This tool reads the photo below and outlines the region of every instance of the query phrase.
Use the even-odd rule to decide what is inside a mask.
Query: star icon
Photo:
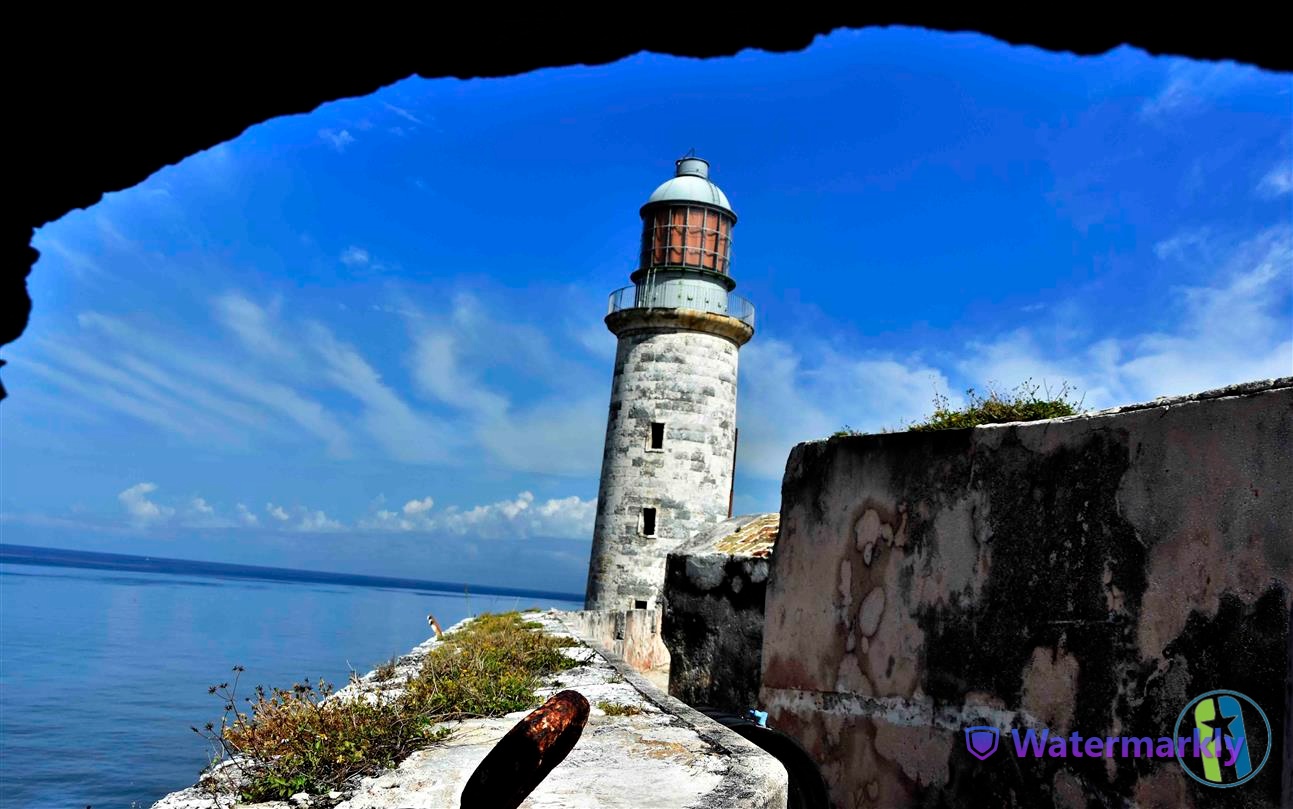
[[[1226,737],[1235,737],[1231,730],[1231,725],[1238,716],[1223,716],[1219,705],[1216,705],[1215,718],[1202,722],[1207,726],[1211,727],[1213,731],[1211,737],[1219,743]]]

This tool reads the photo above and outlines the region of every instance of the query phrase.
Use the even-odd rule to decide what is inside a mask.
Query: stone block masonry
[[[667,554],[705,528],[727,517],[732,481],[737,389],[738,343],[723,335],[675,328],[638,328],[620,334],[614,373],[588,587],[588,609],[658,608]],[[652,447],[652,423],[664,425],[659,448]]]
[[[1293,805],[1290,789],[1291,587],[1293,568],[1293,379],[1280,379],[1077,417],[958,430],[845,437],[796,446],[784,478],[780,532],[766,598],[761,696],[772,726],[796,738],[821,765],[835,807],[1272,807]],[[1194,698],[1218,689],[1238,691],[1259,705],[1270,722],[1270,758],[1253,780],[1225,790],[1194,780],[1174,758],[1015,756],[1008,743],[1013,730],[1091,737],[1165,737]],[[967,726],[998,729],[1002,749],[981,759],[969,750]],[[1267,733],[1251,717],[1249,739],[1256,746]]]

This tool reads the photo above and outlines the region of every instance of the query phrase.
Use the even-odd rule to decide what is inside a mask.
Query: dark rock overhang
[[[940,12],[869,3],[864,9],[812,12],[762,18],[719,11],[661,15],[643,7],[631,25],[596,26],[598,16],[552,12],[524,20],[490,9],[449,15],[429,8],[393,18],[360,9],[294,21],[251,19],[232,8],[188,8],[185,16],[204,21],[165,29],[157,16],[144,23],[113,7],[102,20],[82,12],[56,19],[32,12],[11,30],[10,39],[33,38],[9,61],[6,96],[17,103],[8,122],[16,199],[0,233],[0,346],[16,340],[25,329],[31,306],[25,281],[39,253],[29,244],[35,228],[97,202],[104,193],[131,188],[161,168],[238,136],[246,128],[278,116],[305,113],[328,101],[366,95],[406,77],[501,77],[552,66],[605,64],[644,50],[690,57],[727,56],[750,47],[779,53],[804,49],[818,36],[839,28],[903,25],[953,32],[976,31],[1009,43],[1095,56],[1125,44],[1155,54],[1241,62],[1276,71],[1293,71],[1293,54],[1273,16],[1256,12],[1122,16],[1091,7],[1019,9],[980,6]]]

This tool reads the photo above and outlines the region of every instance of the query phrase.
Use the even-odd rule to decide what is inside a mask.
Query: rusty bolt
[[[568,754],[580,737],[589,715],[589,703],[585,697],[573,690],[564,690],[554,696],[515,725],[484,758],[473,773],[462,792],[460,809],[516,809],[537,786]]]

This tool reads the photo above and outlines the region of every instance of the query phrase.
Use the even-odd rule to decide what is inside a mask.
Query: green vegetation
[[[392,657],[392,658],[376,667],[374,671],[374,679],[379,682],[385,682],[391,680],[396,675],[397,667],[398,657]]]
[[[911,424],[907,429],[914,431],[924,431],[965,428],[988,424],[1032,421],[1076,415],[1081,412],[1082,400],[1073,398],[1073,390],[1066,381],[1054,395],[1049,389],[1028,380],[1008,392],[1003,392],[990,387],[986,396],[971,388],[966,391],[967,405],[953,409],[947,396],[940,394],[934,396],[934,413],[923,421]],[[835,432],[832,437],[856,435],[860,433],[845,425],[843,430]]]
[[[609,716],[635,716],[642,713],[642,709],[638,706],[615,703],[604,701],[597,702],[597,707]]]
[[[218,751],[213,765],[230,759],[243,779],[239,797],[248,801],[285,799],[298,792],[320,794],[344,787],[349,780],[394,766],[411,753],[445,738],[451,732],[443,722],[500,715],[537,706],[535,691],[548,676],[577,664],[560,651],[569,642],[536,632],[540,624],[523,620],[519,613],[482,614],[461,630],[448,636],[428,653],[419,672],[397,696],[335,697],[329,683],[304,683],[268,692],[258,686],[247,713],[237,712],[237,679],[208,689],[225,702],[219,728],[208,722],[205,732],[192,729],[215,744]]]

